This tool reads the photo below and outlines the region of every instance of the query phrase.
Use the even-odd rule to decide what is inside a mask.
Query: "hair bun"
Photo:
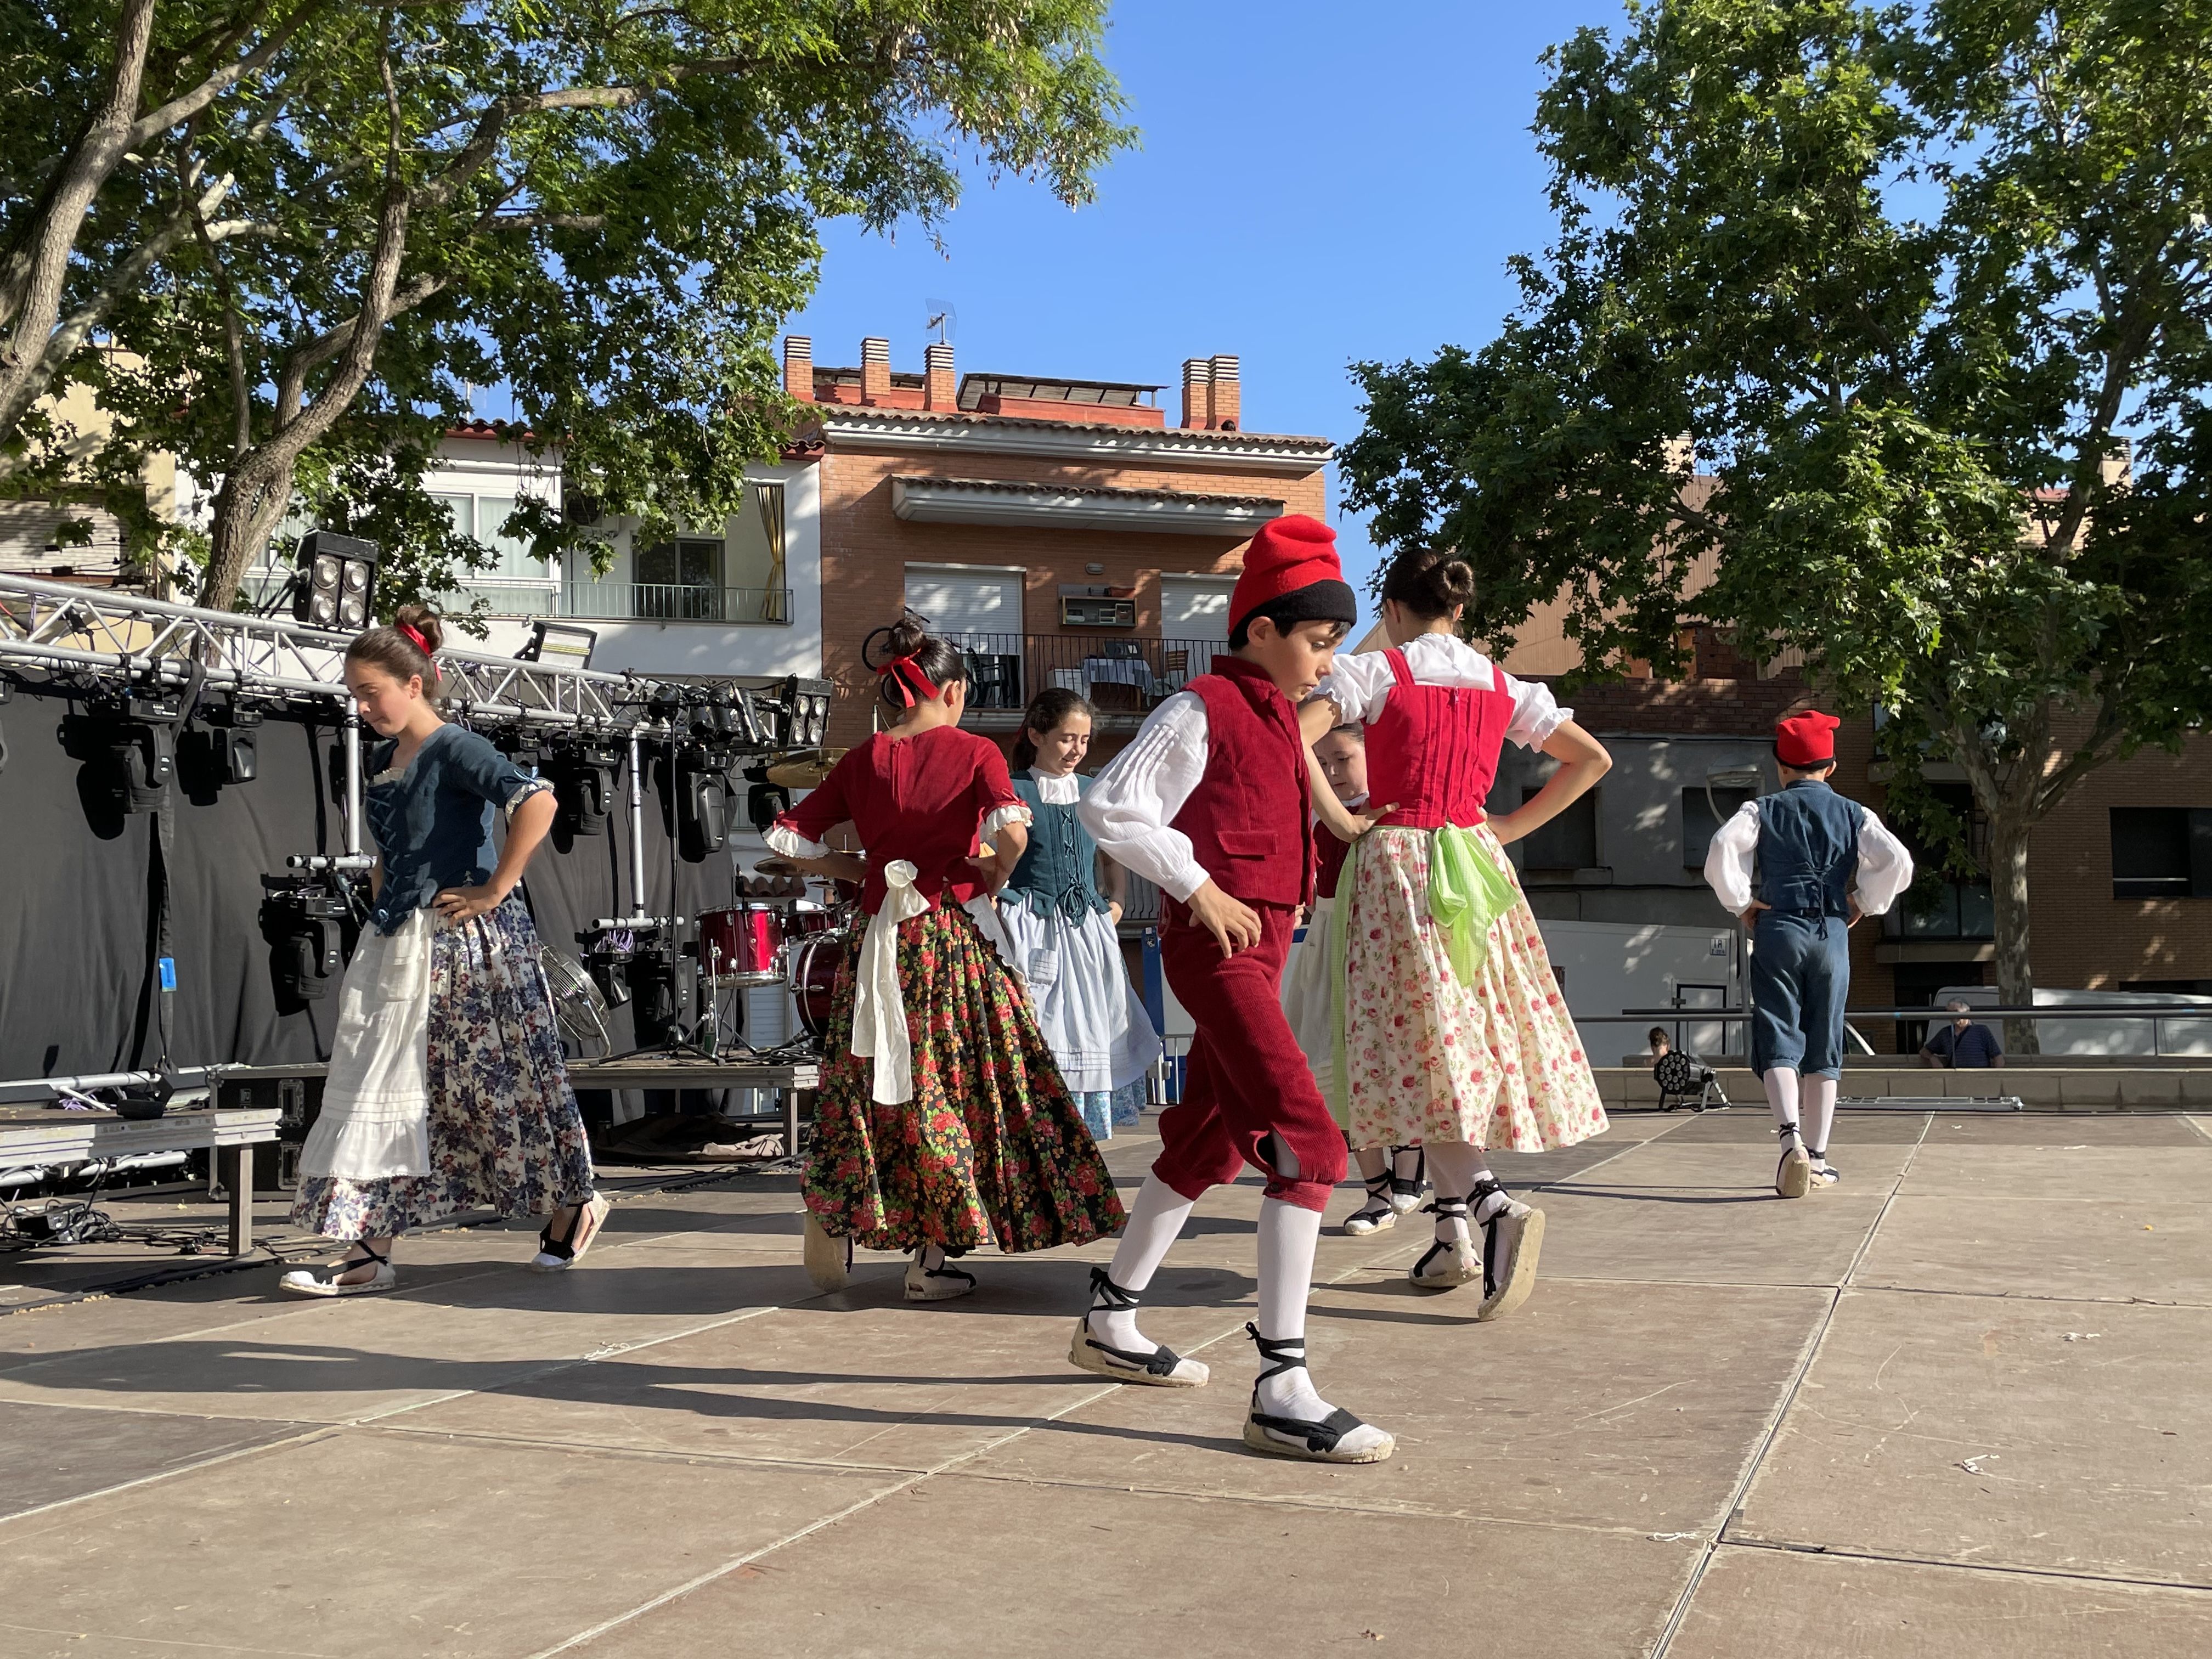
[[[437,613],[428,606],[418,604],[409,604],[399,606],[394,615],[394,628],[410,629],[419,635],[427,651],[434,654],[441,648],[443,641],[442,623]]]
[[[890,659],[915,656],[930,639],[927,619],[911,609],[902,609],[898,617],[885,631],[885,641]]]

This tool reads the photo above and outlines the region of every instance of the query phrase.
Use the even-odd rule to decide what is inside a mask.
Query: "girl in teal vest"
[[[1102,856],[1074,811],[1089,781],[1075,771],[1087,752],[1094,712],[1086,700],[1073,690],[1054,687],[1032,699],[1013,749],[1013,788],[1034,815],[1026,851],[996,903],[1013,966],[1027,981],[1039,1026],[1094,1137],[1109,1139],[1115,1125],[1134,1124],[1143,1106],[1145,1081],[1163,1047],[1125,966],[1116,928],[1121,915],[1122,872]]]

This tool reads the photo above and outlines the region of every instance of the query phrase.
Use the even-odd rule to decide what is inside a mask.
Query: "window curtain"
[[[784,488],[781,483],[756,483],[752,487],[769,550],[769,579],[761,601],[760,617],[764,622],[787,623],[785,512]]]

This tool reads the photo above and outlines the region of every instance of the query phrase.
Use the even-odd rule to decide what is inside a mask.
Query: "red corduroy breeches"
[[[1182,1103],[1164,1111],[1158,1122],[1164,1147],[1152,1172],[1178,1194],[1194,1201],[1212,1186],[1234,1180],[1248,1163],[1267,1175],[1267,1195],[1320,1212],[1346,1170],[1346,1145],[1280,1006],[1279,986],[1293,930],[1293,912],[1279,906],[1252,906],[1264,924],[1261,944],[1224,959],[1213,936],[1171,900],[1166,902],[1160,945],[1167,982],[1194,1022],[1195,1032],[1186,1065]],[[1279,1137],[1296,1161],[1297,1176],[1288,1177],[1270,1165],[1261,1145],[1270,1134]]]

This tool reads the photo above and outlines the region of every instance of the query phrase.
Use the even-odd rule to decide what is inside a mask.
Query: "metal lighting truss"
[[[181,687],[197,663],[207,684],[287,701],[345,700],[343,653],[352,637],[284,618],[256,617],[167,603],[117,592],[0,574],[0,665],[107,672],[139,684]],[[448,647],[439,653],[444,702],[456,717],[629,732],[645,722],[643,706],[656,687],[653,681]]]

